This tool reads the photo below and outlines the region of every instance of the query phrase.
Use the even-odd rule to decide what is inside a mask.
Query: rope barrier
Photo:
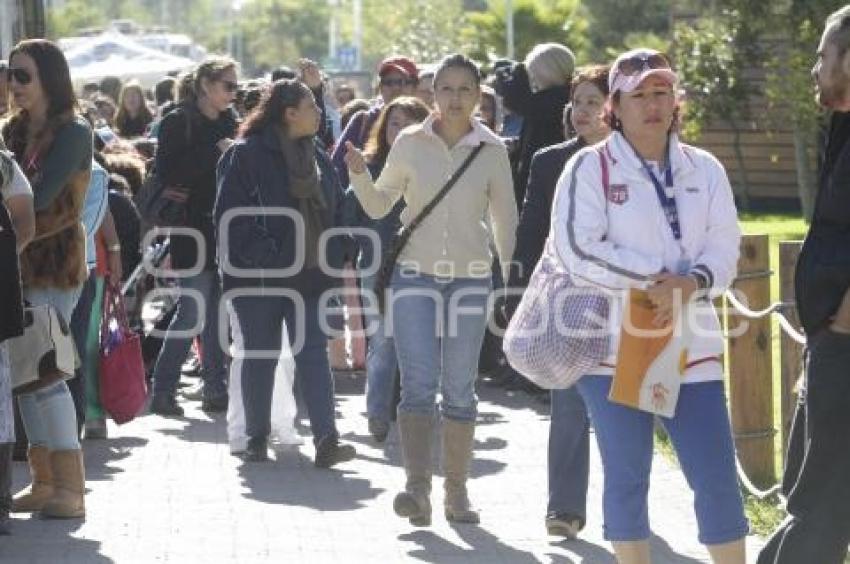
[[[795,341],[802,345],[806,344],[806,337],[798,331],[782,312],[783,309],[786,309],[791,305],[783,302],[777,302],[762,310],[752,310],[739,301],[731,291],[727,290],[724,295],[728,301],[738,313],[750,319],[758,319],[771,314],[776,314],[781,327],[784,332]]]
[[[731,291],[727,290],[725,296],[729,304],[741,315],[750,319],[758,319],[773,314],[777,316],[781,328],[788,336],[801,345],[806,345],[806,337],[799,332],[782,312],[794,305],[789,303],[777,302],[762,310],[752,310],[739,301]],[[777,484],[766,490],[761,490],[750,481],[736,453],[735,459],[738,478],[742,486],[749,495],[761,501],[776,497],[778,501],[784,503],[785,499],[781,492],[781,484]],[[769,433],[763,432],[748,434],[747,438],[765,437],[773,434],[773,430]]]
[[[741,484],[750,496],[754,497],[761,501],[774,497],[778,498],[778,500],[784,502],[784,498],[781,493],[781,484],[777,484],[766,490],[761,490],[754,485],[749,479],[744,470],[737,456],[735,458],[738,477]]]

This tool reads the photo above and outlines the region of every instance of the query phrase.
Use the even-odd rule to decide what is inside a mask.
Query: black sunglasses
[[[672,68],[669,59],[664,55],[660,53],[646,55],[637,55],[620,61],[617,66],[617,71],[621,74],[627,76],[633,76],[642,72],[645,68],[654,69]]]
[[[237,82],[222,80],[220,81],[224,86],[225,90],[231,93],[239,91],[238,90],[238,84]]]
[[[7,78],[10,82],[14,79],[18,83],[22,85],[28,85],[32,80],[32,76],[26,69],[20,68],[11,68],[11,67],[7,69]]]

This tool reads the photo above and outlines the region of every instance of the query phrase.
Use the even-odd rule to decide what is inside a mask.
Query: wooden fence
[[[724,299],[725,323],[729,334],[727,364],[729,372],[730,411],[735,442],[742,468],[752,482],[761,487],[776,483],[775,434],[780,433],[784,453],[796,400],[796,383],[801,373],[802,345],[787,331],[770,319],[776,315],[783,315],[795,328],[799,326],[794,303],[794,271],[801,242],[780,242],[778,268],[773,271],[769,259],[769,240],[767,235],[750,235],[743,238],[737,278],[731,290],[750,312],[739,308],[728,296]],[[772,277],[779,275],[780,302],[771,305],[770,289]],[[779,339],[779,377],[774,379],[774,339]],[[774,422],[774,382],[779,384],[779,422]]]

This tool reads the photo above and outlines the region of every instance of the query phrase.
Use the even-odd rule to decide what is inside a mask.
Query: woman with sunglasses
[[[348,142],[346,162],[350,170],[353,190],[367,214],[374,218],[384,217],[403,199],[406,206],[400,217],[403,225],[409,226],[460,169],[456,183],[413,231],[395,266],[387,298],[386,332],[394,337],[402,382],[397,418],[407,479],[406,489],[395,496],[394,511],[417,527],[431,524],[431,450],[437,392],[441,395],[439,410],[442,420],[442,461],[445,479],[444,513],[448,520],[476,524],[480,517],[468,500],[466,483],[473,453],[473,440],[477,408],[475,382],[478,375],[478,359],[487,319],[492,272],[491,237],[504,268],[514,249],[517,212],[506,149],[500,138],[473,116],[481,97],[481,75],[476,65],[460,53],[444,58],[436,70],[434,79],[436,111],[422,123],[406,128],[394,142],[380,176],[373,181],[362,153]]]
[[[243,402],[248,443],[243,455],[247,461],[268,461],[268,441],[271,430],[271,411],[275,369],[280,355],[284,322],[294,357],[298,387],[306,406],[315,445],[315,467],[327,468],[355,457],[354,447],[340,442],[335,422],[333,379],[328,362],[327,335],[323,329],[325,291],[340,283],[325,268],[341,269],[343,260],[343,239],[337,235],[322,243],[324,231],[342,223],[342,191],[328,157],[316,141],[321,114],[311,89],[295,78],[277,80],[241,128],[239,140],[222,157],[218,166],[219,193],[215,208],[215,220],[219,230],[219,259],[225,291],[236,294],[230,301],[238,326],[233,333],[240,335],[232,369],[240,372],[241,397],[233,400]],[[293,214],[302,221],[294,223]],[[297,256],[303,259],[299,269]]]
[[[92,162],[92,131],[85,119],[79,115],[67,61],[59,48],[48,40],[35,39],[22,41],[11,51],[9,65],[10,87],[16,110],[3,129],[3,138],[32,186],[36,216],[36,231],[33,240],[20,256],[24,298],[33,306],[50,304],[66,322],[70,320],[87,275],[85,233],[81,222],[84,202],[90,179]],[[65,381],[46,381],[38,390],[18,395],[20,411],[29,441],[28,456],[33,484],[14,498],[13,511],[29,512],[40,511],[44,516],[66,518],[84,516],[84,470],[73,400]]]
[[[202,409],[209,412],[224,412],[228,402],[225,359],[218,337],[220,286],[215,260],[215,241],[212,212],[216,194],[216,164],[220,156],[232,143],[236,128],[235,114],[231,108],[237,89],[237,63],[231,59],[215,57],[202,62],[193,73],[190,86],[178,107],[163,118],[159,131],[154,171],[165,185],[177,185],[189,188],[187,226],[195,235],[172,235],[170,244],[171,266],[175,271],[194,272],[179,278],[180,287],[190,292],[179,297],[176,311],[153,370],[153,394],[151,412],[167,416],[183,416],[183,408],[177,404],[175,395],[183,364],[191,346],[191,339],[185,333],[194,329],[200,318],[206,320],[200,334],[202,355],[201,364],[202,390],[197,390],[202,398]],[[192,296],[200,292],[200,301]]]
[[[653,414],[608,401],[619,342],[625,300],[630,289],[645,288],[656,312],[654,322],[658,327],[668,326],[685,302],[694,310],[696,322],[674,416],[659,418],[669,434],[692,491],[700,538],[715,563],[736,564],[745,562],[745,538],[748,529],[736,476],[735,455],[724,393],[722,356],[724,345],[718,317],[707,297],[719,295],[735,278],[740,236],[735,205],[724,168],[711,154],[680,142],[676,132],[678,78],[664,55],[646,48],[623,53],[610,69],[608,106],[613,132],[606,141],[578,152],[568,163],[557,188],[551,234],[557,253],[577,281],[612,292],[610,323],[612,355],[576,384],[592,418],[604,468],[604,533],[613,544],[619,563],[650,563],[647,498],[653,449]]]

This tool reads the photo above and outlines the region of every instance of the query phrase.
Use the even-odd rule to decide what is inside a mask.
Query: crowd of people
[[[328,337],[340,334],[342,289],[355,273],[356,304],[362,307],[366,340],[366,405],[369,434],[380,444],[397,425],[407,482],[394,498],[393,511],[416,527],[431,525],[434,438],[439,438],[446,520],[478,524],[481,515],[467,492],[477,416],[476,383],[485,371],[492,383],[540,393],[505,361],[495,328],[509,323],[541,257],[550,257],[581,286],[603,290],[610,297],[610,355],[569,389],[551,390],[546,529],[551,535],[575,539],[585,525],[591,423],[604,470],[603,530],[621,563],[650,563],[647,501],[654,426],[658,419],[669,435],[693,495],[700,539],[716,564],[743,563],[748,525],[736,476],[735,455],[723,383],[722,330],[710,301],[735,279],[740,235],[733,193],[722,164],[710,154],[678,137],[681,84],[673,64],[664,54],[646,47],[622,53],[612,63],[578,67],[567,45],[537,44],[522,62],[499,60],[486,76],[470,58],[458,53],[427,65],[404,56],[389,56],[377,66],[375,97],[329,80],[315,62],[304,59],[265,78],[242,80],[236,60],[212,56],[185,75],[163,78],[152,91],[110,76],[75,93],[62,50],[45,39],[20,42],[1,66],[0,236],[0,340],[22,334],[26,308],[48,306],[69,324],[81,360],[74,374],[55,372],[13,392],[15,366],[0,343],[0,532],[9,533],[9,513],[28,512],[59,519],[85,517],[85,473],[81,440],[107,439],[106,413],[99,401],[98,368],[103,296],[124,284],[143,303],[145,290],[157,285],[174,291],[153,327],[137,325],[146,338],[151,415],[183,418],[180,394],[209,413],[227,413],[230,450],[250,464],[268,460],[270,441],[293,436],[274,419],[275,405],[301,395],[313,436],[316,468],[330,468],[357,456],[337,430]],[[809,339],[806,376],[785,476],[789,516],[758,558],[760,563],[842,562],[850,536],[850,496],[846,359],[850,346],[850,272],[846,249],[849,222],[846,179],[850,89],[850,6],[827,19],[813,74],[820,103],[834,112],[814,221],[797,269],[800,316]],[[659,327],[670,323],[684,303],[700,303],[710,320],[689,347],[675,415],[660,417],[609,400],[628,290],[645,289]],[[151,180],[186,195],[179,221],[153,234],[139,195]],[[11,497],[11,460],[28,460],[32,484]],[[169,275],[154,275],[138,264],[156,248]],[[186,388],[180,374],[188,366],[197,370],[198,385]]]

